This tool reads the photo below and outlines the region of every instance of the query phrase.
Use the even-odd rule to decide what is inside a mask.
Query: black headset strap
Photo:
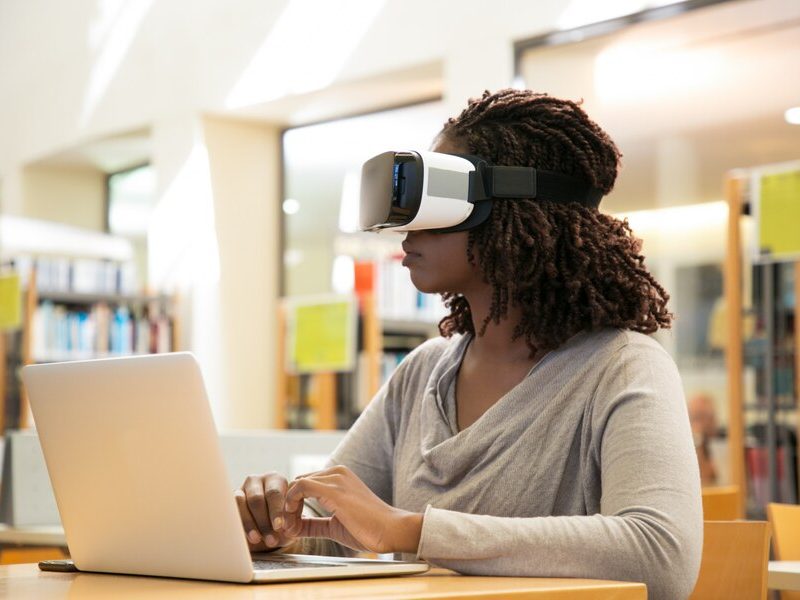
[[[531,167],[501,166],[491,166],[481,159],[476,169],[470,188],[471,192],[470,202],[477,202],[493,199],[516,198],[536,199],[560,203],[576,202],[585,206],[593,208],[597,207],[603,195],[602,191],[593,187],[585,180],[564,174]]]
[[[603,195],[602,191],[593,187],[583,179],[565,174],[530,167],[502,166],[491,165],[484,159],[476,155],[457,155],[467,159],[475,165],[476,169],[469,173],[470,202],[474,205],[472,212],[465,221],[457,225],[434,230],[441,233],[448,233],[472,229],[486,220],[491,212],[492,201],[496,199],[536,199],[560,203],[575,202],[590,208],[597,208]]]

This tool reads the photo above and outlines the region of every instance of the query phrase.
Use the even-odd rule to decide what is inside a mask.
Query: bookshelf
[[[734,171],[728,174],[725,187],[729,208],[729,217],[725,272],[725,296],[728,337],[725,352],[728,377],[729,426],[729,456],[732,481],[742,492],[740,500],[740,514],[763,519],[768,502],[797,503],[800,496],[800,459],[797,452],[798,418],[800,413],[800,322],[797,309],[800,292],[800,258],[768,261],[755,260],[757,223],[754,217],[754,204],[761,176],[787,169],[800,169],[800,164],[789,164]]]
[[[176,346],[173,330],[172,298],[165,295],[141,295],[110,293],[79,293],[67,291],[40,291],[35,284],[35,271],[26,290],[26,308],[23,329],[30,342],[24,356],[25,364],[101,358],[112,356],[168,352]]]
[[[438,298],[418,292],[411,283],[407,270],[401,267],[399,256],[389,256],[374,260],[355,260],[354,265],[354,290],[359,306],[359,340],[356,367],[352,372],[293,375],[287,373],[284,362],[286,333],[286,309],[284,305],[279,308],[278,333],[281,344],[278,353],[275,423],[277,428],[302,428],[327,430],[349,428],[378,390],[409,352],[428,339],[438,335],[438,321],[446,312]]]
[[[28,427],[31,423],[27,399],[18,371],[23,365],[174,351],[179,338],[176,297],[149,293],[139,294],[130,244],[123,238],[30,219],[20,219],[21,226],[17,228],[18,244],[6,237],[1,248],[5,260],[21,276],[22,320],[19,330],[2,333],[0,383],[0,431]],[[38,247],[30,240],[42,240],[46,238]],[[20,229],[27,229],[26,234],[19,236]]]

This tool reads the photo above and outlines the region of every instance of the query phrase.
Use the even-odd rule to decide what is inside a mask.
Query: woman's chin
[[[412,283],[417,290],[423,293],[441,293],[441,286],[437,286],[435,282],[431,281],[426,278],[419,275],[420,274],[415,274],[414,270],[410,270],[410,274]]]

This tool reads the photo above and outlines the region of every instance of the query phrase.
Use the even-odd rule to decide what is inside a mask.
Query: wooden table
[[[768,588],[777,590],[800,591],[800,561],[770,561],[768,568]]]
[[[300,599],[304,600],[341,599],[397,599],[406,600],[468,598],[519,600],[523,599],[630,600],[645,600],[647,596],[645,584],[591,580],[500,577],[473,577],[461,576],[442,569],[435,569],[426,574],[404,577],[323,581],[285,584],[265,584],[251,585],[98,574],[40,572],[35,564],[0,566],[0,598],[28,599],[37,598],[81,600],[86,599],[98,600],[110,598],[132,599],[141,597],[154,598],[201,599],[218,600],[223,598],[244,599]]]

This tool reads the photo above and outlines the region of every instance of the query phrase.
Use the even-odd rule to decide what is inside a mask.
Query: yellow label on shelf
[[[299,303],[292,306],[289,319],[292,341],[291,345],[290,370],[301,373],[343,371],[352,370],[354,366],[356,327],[356,312],[354,300],[347,298],[309,303]]]
[[[21,323],[21,295],[19,274],[15,273],[0,275],[0,329],[11,329],[18,328]]]
[[[759,217],[758,230],[760,255],[765,259],[800,258],[800,171],[788,171],[788,172],[765,175],[761,177],[758,213]]]

